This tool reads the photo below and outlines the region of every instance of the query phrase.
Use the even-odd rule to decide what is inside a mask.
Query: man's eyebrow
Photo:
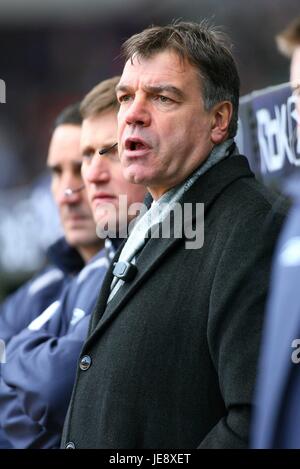
[[[122,84],[118,84],[117,86],[116,84],[115,91],[117,93],[121,91],[123,91],[127,92],[130,88],[129,86],[123,85]]]
[[[184,97],[184,92],[182,91],[178,88],[172,85],[164,84],[160,84],[162,85],[145,85],[144,88],[147,92],[152,93],[150,94],[168,92],[174,95],[179,99],[183,99]],[[126,85],[118,84],[116,87],[116,93],[119,92],[129,92],[131,89],[131,87]]]
[[[154,94],[155,93],[159,93],[168,92],[176,96],[177,98],[182,99],[184,98],[184,92],[182,91],[178,88],[172,85],[164,84],[160,84],[162,85],[147,85],[143,88],[147,91]]]
[[[87,144],[83,145],[80,149],[80,153],[81,155],[86,152],[88,152],[95,151],[95,150],[91,145]]]

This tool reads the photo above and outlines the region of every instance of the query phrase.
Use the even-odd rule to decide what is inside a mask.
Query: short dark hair
[[[119,108],[119,103],[117,99],[115,89],[120,79],[120,76],[115,76],[115,77],[105,80],[97,84],[83,99],[81,103],[80,108],[81,115],[83,119],[97,115],[109,109],[114,109],[117,111]]]
[[[82,119],[80,111],[80,102],[79,102],[68,106],[62,110],[60,114],[57,117],[54,122],[53,128],[56,129],[58,126],[63,125],[68,125],[68,124],[72,125],[81,126],[82,122]]]
[[[278,48],[282,54],[288,57],[291,57],[295,49],[300,46],[300,17],[298,17],[291,22],[276,36],[276,40]]]
[[[231,50],[232,46],[225,34],[204,20],[200,23],[176,21],[166,26],[151,26],[143,31],[130,37],[122,46],[122,54],[126,61],[136,56],[148,58],[159,52],[167,49],[174,50],[181,58],[186,59],[197,68],[201,79],[205,109],[209,110],[216,104],[227,99],[233,106],[233,114],[228,130],[228,137],[234,137],[237,131],[239,96],[240,81],[235,62]]]

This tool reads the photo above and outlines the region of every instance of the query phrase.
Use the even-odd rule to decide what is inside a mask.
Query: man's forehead
[[[113,129],[117,122],[117,111],[109,108],[98,113],[93,114],[83,119],[82,125],[82,129],[95,127],[99,126],[101,128],[104,124],[108,127]]]
[[[92,116],[87,118],[83,120],[82,126],[81,139],[80,138],[81,147],[85,145],[92,144],[99,142],[99,144],[106,143],[106,141],[115,140],[117,132],[117,114],[114,112],[108,112],[110,113]]]
[[[126,61],[118,87],[122,85],[126,86],[128,80],[137,79],[142,75],[144,80],[150,81],[162,80],[166,79],[171,80],[179,76],[183,76],[191,71],[192,66],[187,60],[183,59],[175,52],[171,50],[167,50],[155,53],[149,57],[144,57],[136,56]]]
[[[47,163],[48,166],[54,166],[58,165],[63,166],[71,166],[75,167],[80,166],[82,162],[82,158],[80,152],[80,147],[79,145],[71,151],[71,149],[68,151],[59,151],[58,149],[53,151],[48,152]]]
[[[73,125],[61,125],[54,130],[50,143],[48,151],[47,163],[48,165],[61,164],[65,162],[73,161],[74,165],[81,161],[80,154],[79,156],[80,149],[80,145],[81,127]]]
[[[73,138],[77,138],[81,131],[81,127],[80,125],[70,124],[62,124],[60,125],[54,129],[52,136],[52,140],[60,140],[58,139],[65,140],[69,140]]]

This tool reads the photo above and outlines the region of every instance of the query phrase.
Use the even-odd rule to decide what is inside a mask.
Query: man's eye
[[[50,171],[52,176],[56,176],[56,177],[61,175],[62,171],[60,168],[50,168]]]
[[[173,102],[174,101],[170,98],[164,95],[158,95],[156,98],[157,101],[164,104],[166,103],[168,104]]]
[[[112,161],[119,161],[119,159],[117,149],[117,142],[107,147],[103,148],[99,150],[99,154],[100,156],[104,155],[105,156]]]
[[[130,95],[122,95],[118,97],[118,99],[120,103],[127,102],[130,100]]]

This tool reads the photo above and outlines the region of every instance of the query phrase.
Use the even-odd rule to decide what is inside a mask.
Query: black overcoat
[[[275,197],[256,180],[250,170],[245,157],[238,155],[227,158],[202,175],[184,195],[181,202],[190,203],[203,202],[205,206],[204,231],[204,245],[199,249],[186,249],[186,238],[150,239],[137,258],[138,273],[132,281],[125,284],[106,307],[112,275],[109,269],[90,325],[90,332],[79,359],[77,377],[65,425],[62,446],[85,448],[241,448],[247,445],[252,394],[255,380],[263,313],[268,285],[272,250],[284,217],[277,201],[274,208]]]

